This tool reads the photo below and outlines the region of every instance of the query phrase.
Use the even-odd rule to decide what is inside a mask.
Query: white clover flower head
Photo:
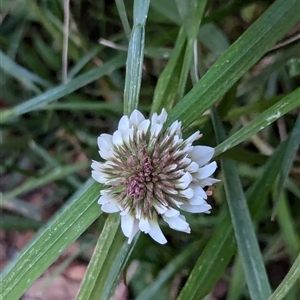
[[[180,210],[195,213],[210,213],[211,206],[206,202],[208,193],[204,191],[203,187],[210,186],[219,181],[210,177],[215,171],[218,165],[214,161],[209,163],[214,154],[214,149],[206,146],[192,146],[193,142],[201,137],[198,131],[185,140],[182,137],[181,122],[175,121],[168,129],[162,129],[167,117],[167,113],[164,108],[159,116],[156,112],[150,119],[145,119],[141,112],[134,110],[130,116],[123,116],[119,122],[118,128],[112,135],[106,134],[101,134],[98,139],[99,153],[105,162],[92,161],[92,178],[104,185],[98,202],[104,212],[109,213],[121,212],[121,228],[130,243],[139,230],[150,235],[158,243],[163,244],[167,242],[158,224],[158,219],[162,218],[174,230],[190,233],[190,227],[184,216],[180,214]]]

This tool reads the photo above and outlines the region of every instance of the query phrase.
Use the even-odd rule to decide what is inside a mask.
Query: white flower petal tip
[[[160,228],[157,222],[158,221],[153,220],[151,221],[150,222],[151,231],[150,229],[149,234],[152,238],[153,239],[157,242],[161,244],[163,244],[167,243],[167,241]]]
[[[217,167],[217,165],[215,161],[199,169],[197,173],[196,177],[200,180],[204,179],[212,175],[215,171]]]
[[[210,161],[213,156],[215,152],[214,148],[206,146],[194,146],[192,151],[190,152],[189,156],[196,162],[197,162],[200,167],[204,166],[206,164]]]
[[[91,161],[92,178],[103,184],[98,202],[103,212],[110,213],[119,213],[121,220],[121,228],[129,243],[131,243],[139,231],[149,235],[152,239],[160,244],[166,244],[167,240],[158,224],[163,219],[171,229],[187,233],[191,232],[190,227],[184,216],[180,215],[181,210],[193,213],[210,213],[211,207],[206,201],[214,189],[210,188],[205,192],[203,188],[220,181],[210,177],[217,168],[216,162],[210,162],[214,154],[214,149],[206,146],[193,146],[194,142],[201,137],[200,132],[196,132],[186,139],[183,138],[180,120],[174,121],[168,129],[164,127],[168,114],[164,108],[160,114],[154,113],[150,119],[146,119],[141,112],[135,110],[128,116],[124,116],[119,120],[118,129],[111,135],[102,133],[98,138],[99,154],[106,162]]]
[[[141,112],[135,109],[131,114],[129,119],[130,125],[134,125],[132,126],[137,127],[139,126],[141,122],[145,120],[145,118]]]

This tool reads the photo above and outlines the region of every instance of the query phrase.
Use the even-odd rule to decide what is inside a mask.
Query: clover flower
[[[123,116],[119,122],[118,129],[111,135],[102,133],[98,138],[99,154],[106,162],[93,161],[91,166],[93,170],[92,175],[95,180],[104,185],[98,202],[103,212],[110,213],[120,212],[122,230],[130,244],[138,230],[148,234],[158,243],[163,244],[167,242],[159,226],[158,220],[162,219],[174,230],[190,233],[190,227],[184,216],[180,214],[180,210],[195,213],[210,213],[211,206],[206,202],[209,192],[205,192],[203,188],[219,181],[210,177],[218,167],[215,161],[209,163],[214,153],[214,149],[206,146],[192,146],[193,142],[201,137],[198,131],[185,140],[182,137],[181,122],[176,121],[168,128],[164,130],[163,125],[167,118],[167,112],[163,109],[160,115],[156,113],[149,119],[145,119],[141,112],[134,110],[130,116]]]

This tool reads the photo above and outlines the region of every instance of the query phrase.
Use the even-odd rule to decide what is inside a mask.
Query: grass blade
[[[85,163],[80,163],[69,166],[61,167],[57,167],[51,172],[44,176],[40,176],[39,178],[36,178],[29,180],[22,185],[14,189],[13,191],[9,192],[3,194],[1,198],[0,205],[1,205],[5,202],[20,195],[20,194],[28,192],[41,186],[59,179],[64,178],[69,175],[74,173],[84,168],[90,163],[86,162],[83,162]]]
[[[149,6],[150,0],[134,0],[134,22],[130,38],[128,53],[126,64],[126,74],[124,92],[124,114],[130,114],[133,110],[137,108],[139,100],[139,96],[140,88],[142,77],[142,70],[144,54],[145,36],[145,25],[147,17]]]
[[[274,292],[268,300],[279,300],[284,299],[285,296],[293,286],[300,277],[300,253],[292,266],[290,270],[282,282]]]
[[[103,229],[97,243],[92,257],[90,261],[84,278],[81,284],[80,289],[76,297],[76,300],[81,300],[90,299],[92,293],[99,280],[98,277],[101,276],[102,266],[106,263],[108,253],[111,247],[114,243],[115,234],[116,234],[120,220],[119,216],[115,214],[110,214],[106,221]]]
[[[210,107],[227,91],[232,87],[234,83],[266,53],[299,19],[297,12],[300,2],[299,0],[277,0],[264,13],[220,58],[215,63],[195,86],[178,104],[170,113],[165,126],[169,126],[173,120],[181,119],[184,128],[192,123],[195,119]]]
[[[271,290],[261,254],[248,208],[247,202],[244,194],[235,163],[231,160],[225,159],[221,161],[222,170],[224,177],[224,186],[232,222],[239,251],[243,266],[247,284],[252,299],[259,299],[263,300],[268,298],[271,294]],[[225,135],[224,130],[215,111],[213,114],[213,121],[218,143],[225,139]]]
[[[199,249],[200,245],[199,241],[197,241],[190,245],[181,253],[170,262],[159,274],[155,280],[150,284],[140,293],[136,299],[137,300],[151,300],[154,295],[155,297],[155,293],[160,290],[160,288],[164,286],[169,279],[179,270],[183,267],[186,262],[190,257],[192,255]]]
[[[63,251],[83,233],[95,220],[101,213],[97,200],[99,197],[99,184],[95,183],[91,185],[91,181],[88,181],[75,196],[70,199],[62,208],[38,233],[25,249],[9,264],[1,275],[2,281],[2,295],[4,299],[18,300],[22,295],[39,276],[55,261]]]
[[[220,222],[211,238],[201,254],[186,283],[177,299],[177,300],[194,299],[196,300],[204,298],[211,290],[222,275],[236,249],[236,245],[229,215],[226,215]],[[268,194],[272,187],[282,166],[282,159],[286,146],[286,142],[280,144],[277,150],[269,159],[263,172],[247,192],[246,194],[250,210],[254,220],[264,208],[264,204],[267,198]],[[256,196],[260,194],[260,198]]]
[[[186,44],[186,37],[185,28],[182,26],[179,31],[175,45],[175,46],[167,65],[164,69],[159,78],[154,92],[154,96],[151,108],[151,113],[160,112],[164,108],[169,110],[173,107],[176,97],[178,89],[177,87],[179,82],[182,65],[183,55],[184,57],[184,51]]]
[[[298,88],[271,107],[265,111],[259,116],[221,143],[215,148],[215,155],[218,155],[222,153],[244,141],[253,135],[271,124],[279,118],[290,111],[295,108],[299,105],[300,88]]]
[[[60,85],[56,87],[52,88],[44,93],[39,95],[16,106],[14,108],[2,111],[0,117],[0,122],[5,122],[31,111],[35,110],[44,106],[75,91],[80,88],[117,69],[123,66],[125,61],[123,53],[121,54],[99,67],[89,71],[85,74],[81,75],[65,84]]]

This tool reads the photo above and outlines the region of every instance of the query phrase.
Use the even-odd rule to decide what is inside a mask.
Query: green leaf
[[[115,0],[116,5],[121,21],[125,32],[127,37],[130,38],[131,30],[128,20],[126,12],[125,3],[124,5],[124,0]]]
[[[97,203],[99,196],[99,183],[95,183],[91,185],[91,181],[88,181],[56,214],[38,233],[34,238],[21,252],[5,269],[1,275],[2,281],[2,295],[4,299],[16,300],[20,298],[23,294],[40,275],[59,257],[61,253],[85,231],[87,227],[91,225],[101,213],[101,209]]]
[[[182,65],[182,69],[181,69],[179,81],[177,89],[178,91],[178,99],[181,99],[184,95],[186,83],[193,56],[194,48],[194,44],[197,43],[197,37],[200,25],[204,12],[208,0],[197,1],[199,0],[190,0],[188,5],[187,14],[185,17],[185,29],[187,36],[187,40],[186,49],[183,60]]]
[[[106,262],[108,253],[111,249],[111,247],[114,243],[115,236],[119,226],[120,220],[119,215],[115,214],[110,214],[106,221],[103,229],[97,243],[92,257],[90,261],[85,275],[75,300],[80,300],[91,299],[91,295],[96,286],[99,285],[99,281],[104,279],[101,272],[103,266]]]
[[[293,130],[289,138],[289,140],[287,150],[284,159],[283,164],[283,168],[280,173],[277,188],[277,192],[280,192],[288,175],[290,172],[294,159],[299,148],[300,142],[300,116],[298,115],[297,119],[294,126]],[[300,89],[298,89],[298,102],[300,98]]]
[[[193,299],[197,300],[205,297],[212,289],[222,275],[236,249],[232,226],[230,218],[227,213],[215,229],[211,238],[204,249],[190,275],[185,285],[179,295],[178,300]],[[274,183],[278,173],[282,166],[282,159],[287,144],[284,142],[279,145],[277,150],[269,159],[265,166],[264,170],[246,193],[250,211],[254,221],[264,208],[264,205],[268,195]],[[260,194],[260,198],[256,196]]]
[[[277,300],[286,299],[284,298],[289,291],[300,277],[300,253],[297,258],[288,273],[285,277],[283,281],[281,283],[268,300]]]
[[[174,120],[181,120],[185,128],[210,107],[224,94],[232,87],[234,83],[262,57],[279,39],[285,35],[288,31],[299,19],[297,12],[300,2],[299,0],[276,0],[263,14],[226,52],[222,55],[195,86],[178,104],[170,113],[165,126],[169,126]]]
[[[99,67],[89,71],[85,74],[81,75],[65,84],[60,85],[56,87],[52,88],[44,93],[39,95],[16,106],[14,108],[2,111],[0,117],[0,122],[5,122],[31,111],[41,108],[47,104],[65,96],[88,84],[109,73],[123,66],[124,64],[124,55],[122,54],[105,63]]]
[[[140,88],[142,77],[142,70],[144,54],[145,38],[145,25],[147,17],[149,6],[150,0],[134,0],[134,22],[130,38],[127,58],[126,65],[126,74],[124,92],[124,114],[129,115],[133,110],[137,108],[139,100],[139,96]]]
[[[3,194],[0,201],[0,205],[3,205],[3,203],[22,194],[30,191],[46,184],[65,177],[78,171],[84,168],[89,164],[86,162],[82,163],[81,163],[70,165],[72,166],[57,167],[51,172],[46,175],[43,176],[43,175],[38,178],[31,179],[26,182],[22,185],[9,192]]]
[[[151,113],[160,112],[164,107],[167,111],[173,107],[176,98],[182,65],[183,56],[186,43],[186,37],[185,28],[181,27],[179,31],[175,45],[170,58],[167,65],[164,69],[159,78],[154,92],[154,96],[151,108]]]
[[[268,109],[241,129],[236,132],[215,148],[215,155],[222,153],[244,141],[253,135],[271,124],[282,116],[298,106],[299,105],[300,87],[294,91],[286,96],[284,98]]]
[[[167,282],[169,280],[181,269],[190,257],[192,255],[198,250],[201,244],[198,240],[190,245],[181,253],[176,257],[160,272],[155,280],[150,284],[140,293],[136,299],[137,300],[151,300],[155,295]]]
[[[0,62],[1,60],[0,68],[5,72],[22,83],[28,88],[33,90],[35,93],[39,92],[39,88],[35,85],[35,83],[40,85],[43,87],[50,87],[51,83],[47,81],[32,73],[12,60],[6,55],[1,51],[0,52]]]
[[[247,202],[244,194],[235,163],[231,160],[225,159],[221,161],[224,184],[227,201],[231,217],[232,225],[233,226],[240,256],[242,261],[244,271],[249,292],[252,299],[267,299],[271,294],[271,290],[261,254],[248,208]],[[225,139],[225,133],[219,118],[215,111],[213,114],[213,121],[218,143]]]

